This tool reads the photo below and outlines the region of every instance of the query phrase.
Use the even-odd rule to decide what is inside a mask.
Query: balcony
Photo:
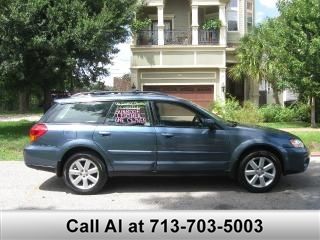
[[[211,31],[203,30],[199,30],[199,37],[198,44],[201,45],[218,45],[220,41],[220,32],[215,30],[209,30]]]
[[[178,30],[164,30],[164,45],[192,45],[192,33],[191,29],[182,29]],[[158,45],[158,30],[144,30],[138,32],[136,38],[136,45],[139,46]],[[198,45],[219,45],[220,35],[219,31],[213,31],[199,30],[198,41]]]
[[[149,20],[146,26],[142,24],[140,29],[141,31],[135,34],[135,46],[147,46],[154,45],[161,46],[165,45],[178,46],[193,46],[204,45],[208,47],[213,46],[217,46],[218,47],[227,45],[227,32],[226,9],[226,1],[218,0],[176,0],[172,1],[156,0],[147,0],[145,5],[137,15],[137,20],[143,22],[143,20]],[[203,28],[211,20],[218,20],[221,22],[220,26],[220,31],[204,31]]]
[[[165,30],[164,33],[164,44],[167,45],[191,45],[192,43],[192,34],[191,30],[185,29],[187,30]]]
[[[138,32],[136,38],[136,45],[141,46],[154,45],[158,45],[158,31],[156,30],[143,30]]]

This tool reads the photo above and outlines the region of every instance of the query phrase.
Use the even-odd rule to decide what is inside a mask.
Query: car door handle
[[[175,136],[174,135],[170,133],[162,133],[161,135],[167,138],[171,138]]]
[[[99,131],[99,134],[103,136],[110,136],[111,134],[111,132],[103,131]]]

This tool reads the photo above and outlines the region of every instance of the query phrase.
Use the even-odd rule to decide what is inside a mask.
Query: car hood
[[[264,127],[255,125],[251,125],[239,124],[234,128],[236,129],[244,131],[253,132],[260,134],[263,134],[271,136],[281,136],[291,138],[299,138],[294,135],[288,132],[277,129],[272,128],[268,127]]]

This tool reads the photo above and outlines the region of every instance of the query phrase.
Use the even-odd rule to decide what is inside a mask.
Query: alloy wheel
[[[70,179],[70,183],[75,187],[79,189],[86,190],[93,188],[98,182],[99,180],[99,172],[98,167],[94,162],[89,159],[84,158],[80,158],[80,159],[75,160],[70,166],[68,173],[69,179]]]
[[[255,157],[248,161],[245,168],[244,173],[246,181],[253,187],[258,188],[264,188],[269,186],[273,182],[276,177],[276,168],[272,160],[266,157]]]

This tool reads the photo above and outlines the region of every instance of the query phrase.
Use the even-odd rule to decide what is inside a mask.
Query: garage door
[[[206,108],[209,107],[210,103],[213,101],[214,87],[215,86],[209,85],[201,85],[195,86],[191,85],[193,86],[144,86],[143,90],[146,91],[158,91],[166,93],[170,95],[171,95],[183,98],[191,101]]]

